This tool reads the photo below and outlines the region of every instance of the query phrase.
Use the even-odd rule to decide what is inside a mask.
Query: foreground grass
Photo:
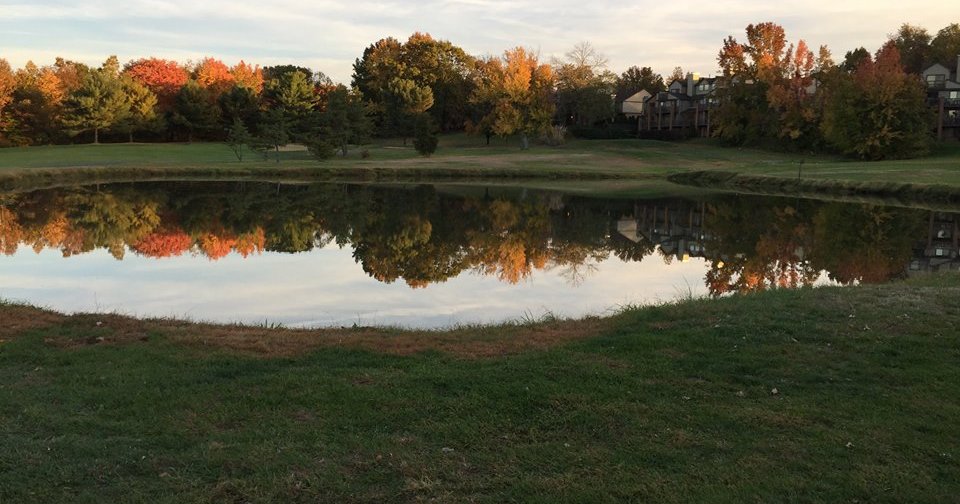
[[[68,317],[10,304],[0,308],[0,502],[506,502],[951,502],[960,491],[960,313],[960,279],[955,274],[881,287],[804,289],[629,310],[613,318],[423,333],[386,330],[296,331],[194,325],[93,315]]]

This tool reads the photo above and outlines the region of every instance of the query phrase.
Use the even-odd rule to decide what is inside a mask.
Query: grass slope
[[[608,319],[429,332],[378,330],[299,331],[191,325],[170,321],[141,321],[105,315],[64,316],[7,303],[0,311],[0,502],[867,502],[951,502],[960,492],[960,278],[953,274],[880,287],[801,289],[636,309]]]

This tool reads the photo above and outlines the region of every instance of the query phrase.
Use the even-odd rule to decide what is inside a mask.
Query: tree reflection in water
[[[957,216],[929,211],[832,202],[723,195],[696,201],[678,199],[634,200],[589,198],[524,190],[513,196],[491,196],[489,190],[330,184],[290,185],[243,182],[128,184],[44,190],[29,193],[0,195],[0,251],[9,256],[22,247],[59,250],[66,257],[103,248],[119,260],[128,252],[157,259],[192,254],[217,260],[234,253],[244,257],[266,251],[296,253],[329,246],[352,247],[353,257],[369,276],[387,284],[401,279],[414,288],[447,280],[468,271],[493,276],[507,283],[523,282],[539,269],[558,268],[570,284],[580,284],[595,271],[596,265],[613,256],[632,263],[657,255],[667,263],[701,256],[710,265],[704,279],[711,295],[810,285],[824,272],[838,283],[883,282],[919,269],[957,268]]]

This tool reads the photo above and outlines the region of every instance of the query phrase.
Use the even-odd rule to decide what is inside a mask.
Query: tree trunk
[[[526,133],[525,133],[521,135],[521,146],[522,150],[528,150],[529,146],[529,141],[528,137]]]
[[[133,143],[134,141],[133,135],[133,131],[131,130],[128,134],[128,141],[129,143]]]
[[[94,144],[99,144],[99,128],[94,127]]]
[[[279,164],[280,160],[280,154],[279,145],[275,145],[275,155],[276,163]]]

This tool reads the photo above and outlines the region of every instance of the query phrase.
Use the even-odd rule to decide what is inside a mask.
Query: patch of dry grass
[[[46,329],[58,325],[64,328],[61,336],[47,336],[47,343],[64,349],[92,345],[124,345],[147,341],[151,336],[158,336],[180,345],[206,351],[223,350],[239,354],[266,358],[293,357],[323,348],[361,349],[392,355],[410,355],[427,351],[438,351],[463,358],[488,358],[547,348],[596,336],[609,326],[610,320],[593,317],[577,320],[562,320],[489,326],[470,326],[444,330],[405,330],[390,328],[341,328],[299,329],[194,323],[168,319],[142,319],[112,314],[85,314],[65,315],[26,306],[13,305],[0,308],[5,323],[0,329],[0,336],[9,339],[40,329]],[[76,333],[85,334],[82,338],[67,336]]]

